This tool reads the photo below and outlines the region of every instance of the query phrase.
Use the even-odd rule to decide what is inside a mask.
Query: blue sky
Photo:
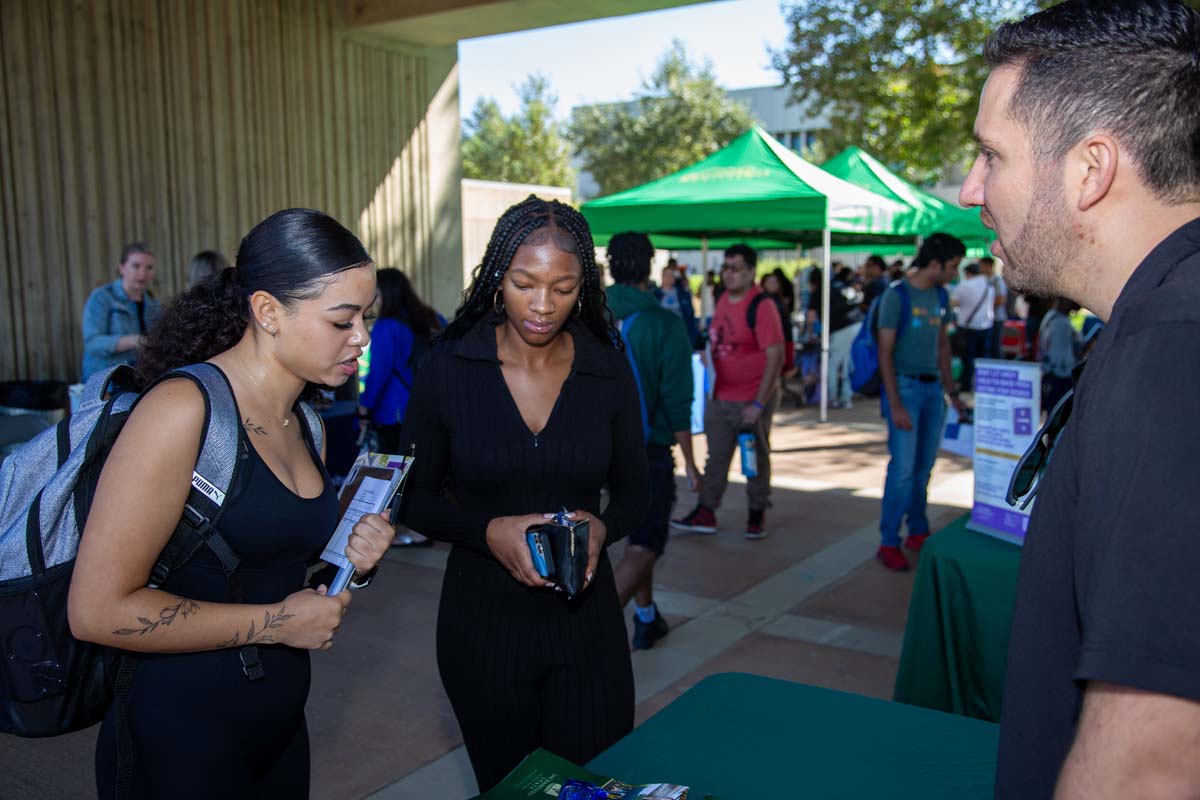
[[[770,68],[768,47],[780,48],[786,40],[786,26],[777,0],[727,0],[668,10],[461,41],[459,46],[460,104],[465,118],[480,97],[492,97],[508,115],[519,107],[514,88],[535,71],[546,75],[559,98],[556,114],[563,119],[576,104],[630,99],[675,37],[683,41],[692,60],[710,59],[719,84],[731,89],[780,83],[779,73]]]

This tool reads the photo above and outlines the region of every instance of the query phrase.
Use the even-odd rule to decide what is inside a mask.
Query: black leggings
[[[455,548],[448,565],[439,614],[437,644],[440,675],[462,730],[464,741],[481,793],[493,787],[539,746],[582,766],[633,729],[634,687],[626,631],[607,557],[601,559],[593,586],[573,603],[552,590],[530,590],[517,583],[495,560]]]

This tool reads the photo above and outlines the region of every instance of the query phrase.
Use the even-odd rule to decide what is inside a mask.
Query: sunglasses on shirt
[[[1006,498],[1008,505],[1015,506],[1020,502],[1020,510],[1025,510],[1033,500],[1050,458],[1054,445],[1070,417],[1075,389],[1071,388],[1059,401],[1051,411],[1046,421],[1019,462],[1011,478]],[[1077,387],[1087,361],[1084,357],[1072,371],[1073,386]]]

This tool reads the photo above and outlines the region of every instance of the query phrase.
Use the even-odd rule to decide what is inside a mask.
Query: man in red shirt
[[[757,457],[757,475],[747,478],[749,517],[744,535],[749,539],[765,538],[764,511],[770,504],[770,423],[779,401],[779,377],[784,357],[784,340],[781,317],[775,303],[756,286],[756,252],[742,243],[726,249],[721,278],[726,289],[717,303],[709,330],[711,364],[716,376],[715,391],[705,410],[705,430],[708,452],[699,503],[687,516],[671,521],[676,529],[712,534],[717,530],[715,511],[719,506],[726,488],[729,465],[738,447],[738,435],[746,430],[754,434]]]

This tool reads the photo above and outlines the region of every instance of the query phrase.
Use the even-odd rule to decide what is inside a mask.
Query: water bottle
[[[741,456],[741,470],[744,477],[749,478],[757,477],[758,472],[758,463],[755,434],[752,430],[743,430],[738,436],[738,444]]]

